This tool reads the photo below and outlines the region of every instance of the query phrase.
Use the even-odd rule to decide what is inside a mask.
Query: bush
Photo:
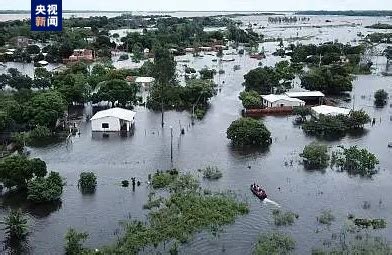
[[[321,214],[318,218],[318,222],[322,224],[331,225],[332,221],[336,220],[335,219],[334,215],[332,214],[331,210],[326,210],[321,213]]]
[[[75,230],[71,228],[67,232],[65,238],[66,239],[65,252],[66,255],[76,255],[83,254],[86,250],[83,246],[84,241],[88,238],[88,234],[86,232],[82,232],[80,233]]]
[[[204,68],[199,71],[201,78],[202,79],[213,79],[215,74],[216,74],[216,70],[214,69],[210,69]]]
[[[97,183],[97,179],[94,173],[92,172],[82,172],[80,175],[79,181],[78,182],[78,186],[84,194],[85,193],[91,193],[95,192]]]
[[[253,254],[258,255],[282,255],[289,254],[295,247],[295,241],[289,236],[284,234],[276,233],[268,233],[261,236],[260,236],[258,240],[254,251]]]
[[[381,89],[379,90],[377,90],[374,95],[375,101],[375,105],[379,107],[383,107],[387,102],[388,97],[388,93],[385,90]]]
[[[294,213],[289,211],[287,212],[283,212],[278,209],[274,209],[272,212],[274,220],[274,224],[278,226],[292,225],[297,218],[299,217],[298,215]]]
[[[240,118],[240,119],[233,121],[227,130],[227,138],[230,139],[235,146],[255,145],[260,146],[265,146],[271,144],[271,134],[268,129],[264,125],[264,124],[257,120],[250,118]]]
[[[64,184],[62,179],[58,172],[51,172],[47,178],[41,177],[36,178],[28,183],[28,194],[27,199],[32,201],[38,203],[50,202],[59,200],[62,194]]]
[[[206,168],[202,170],[203,176],[204,178],[209,179],[214,179],[214,180],[218,179],[222,177],[222,174],[216,166],[207,166]]]
[[[31,139],[37,139],[49,137],[53,134],[52,133],[49,128],[48,128],[44,126],[37,125],[32,131],[30,131],[29,135]]]
[[[329,162],[329,158],[327,146],[315,143],[306,146],[305,147],[303,151],[300,155],[303,159],[304,167],[310,170],[317,169],[322,169],[327,167]]]
[[[123,188],[124,187],[128,187],[129,185],[129,181],[128,180],[124,180],[121,182]]]
[[[340,146],[341,151],[337,151],[333,153],[332,160],[332,165],[334,165],[341,169],[342,171],[346,171],[351,174],[358,174],[362,176],[371,176],[377,172],[375,169],[376,165],[380,163],[376,156],[365,149],[360,149],[356,146],[352,146],[349,148],[345,148],[342,146]]]
[[[158,171],[153,175],[152,180],[152,187],[155,189],[159,189],[168,187],[168,186],[176,180],[178,176],[178,171],[175,169],[171,169],[173,170],[167,170],[166,172]]]

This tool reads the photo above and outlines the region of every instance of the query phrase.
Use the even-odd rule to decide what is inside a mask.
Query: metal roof
[[[294,102],[299,102],[304,103],[304,101],[300,100],[300,99],[288,97],[287,95],[279,95],[271,94],[269,95],[265,95],[261,96],[263,99],[269,101],[267,102],[272,102],[272,103],[277,101],[282,100]]]
[[[325,105],[319,105],[321,106],[316,106],[311,108],[312,110],[318,114],[334,116],[342,114],[342,115],[346,115],[350,114],[351,110],[350,109],[337,107]]]
[[[302,92],[288,92],[284,94],[288,96],[289,97],[323,97],[325,96],[322,92],[318,91],[304,91]]]
[[[151,83],[155,81],[156,80],[152,77],[137,77],[135,80],[136,83]]]
[[[111,109],[100,111],[95,114],[91,119],[91,120],[95,120],[107,117],[113,117],[129,121],[133,121],[136,114],[134,111],[120,108],[111,108]]]

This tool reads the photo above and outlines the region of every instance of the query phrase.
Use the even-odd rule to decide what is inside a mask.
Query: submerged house
[[[279,95],[272,94],[268,95],[264,95],[260,97],[262,97],[262,102],[264,107],[270,108],[287,107],[293,107],[304,106],[305,102],[299,99],[295,98],[288,97],[287,95]]]
[[[285,95],[292,98],[296,98],[304,101],[308,104],[314,104],[318,105],[321,104],[325,96],[322,92],[318,91],[303,91],[299,92],[289,92],[285,93]]]
[[[73,53],[69,58],[64,60],[65,63],[70,62],[85,61],[93,61],[94,59],[94,54],[93,50],[87,49],[75,49]]]
[[[91,119],[92,132],[127,132],[131,131],[134,126],[136,112],[130,110],[119,108],[114,108],[110,109],[97,112]]]

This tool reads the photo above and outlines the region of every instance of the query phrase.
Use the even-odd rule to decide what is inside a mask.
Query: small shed
[[[267,95],[261,96],[262,98],[263,105],[266,107],[293,107],[304,106],[305,104],[305,102],[299,99],[289,97],[285,95],[281,95],[269,94],[271,95]]]
[[[337,107],[325,105],[319,105],[321,106],[316,106],[311,108],[311,113],[313,117],[317,118],[321,115],[330,116],[345,115],[349,115],[351,111],[350,109]]]
[[[129,132],[134,127],[135,119],[136,112],[130,110],[119,108],[113,108],[111,109],[105,110],[97,112],[91,119],[92,131],[95,132],[118,132],[122,131],[125,132]]]

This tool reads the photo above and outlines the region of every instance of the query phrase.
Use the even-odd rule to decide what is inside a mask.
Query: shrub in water
[[[82,172],[80,175],[80,180],[79,178],[78,184],[79,188],[85,193],[93,193],[96,189],[97,182],[96,179],[97,179],[94,173],[92,172]]]

